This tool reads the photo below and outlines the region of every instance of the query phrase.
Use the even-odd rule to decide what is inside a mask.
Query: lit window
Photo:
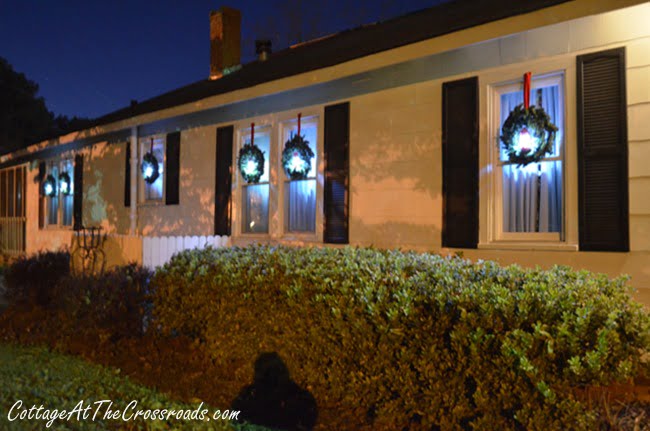
[[[73,219],[74,167],[72,160],[62,160],[64,161],[50,162],[46,165],[45,181],[43,183],[46,214],[46,224],[49,226],[63,226],[67,227],[72,225]]]
[[[564,169],[564,115],[565,105],[562,73],[534,78],[531,84],[530,103],[542,107],[550,117],[551,122],[557,126],[558,130],[551,154],[546,155],[541,161],[522,166],[509,162],[506,152],[496,136],[500,150],[498,160],[494,160],[496,180],[494,212],[496,239],[511,240],[559,241],[563,239],[564,197],[563,189]],[[504,122],[512,110],[524,101],[520,83],[495,86],[496,120],[495,128],[499,135]]]
[[[164,168],[165,142],[163,138],[146,138],[141,141],[140,172],[140,176],[142,180],[143,188],[143,200],[154,202],[163,200],[164,192]],[[151,155],[156,161],[152,163]]]
[[[269,193],[270,189],[269,178],[271,138],[271,129],[267,127],[266,128],[256,127],[254,133],[254,143],[262,152],[264,156],[264,170],[258,182],[254,183],[248,183],[242,180],[242,233],[268,233],[269,229]],[[243,129],[240,135],[241,137],[240,148],[251,142],[251,134],[250,129]]]
[[[304,179],[291,179],[282,168],[284,180],[284,226],[285,232],[298,233],[314,233],[316,229],[316,202],[317,146],[318,126],[317,119],[302,119],[300,134],[305,139],[314,156],[310,159],[308,173]],[[298,133],[297,121],[291,121],[283,126],[283,134],[282,149],[284,149],[284,144]],[[304,170],[304,166],[307,162],[297,154],[294,154],[291,161],[295,166]]]

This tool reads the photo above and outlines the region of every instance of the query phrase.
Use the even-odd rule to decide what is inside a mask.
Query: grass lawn
[[[120,370],[102,367],[74,357],[54,353],[42,348],[28,347],[0,344],[0,430],[45,429],[54,409],[71,411],[82,400],[81,413],[76,413],[69,419],[55,419],[49,428],[55,430],[103,430],[107,429],[146,430],[163,430],[167,429],[265,431],[262,427],[242,425],[231,425],[228,421],[212,419],[217,409],[203,403],[201,410],[206,409],[205,421],[195,420],[178,420],[174,418],[167,420],[124,420],[122,415],[117,419],[104,419],[107,409],[124,411],[127,418],[138,410],[142,411],[159,409],[196,411],[201,401],[189,405],[175,401],[162,394],[137,384],[120,375]],[[22,400],[22,409],[15,407],[11,413],[11,418],[18,416],[23,410],[27,414],[31,406],[44,406],[42,413],[49,409],[48,420],[8,420],[8,414],[18,400]],[[93,416],[100,405],[94,403],[101,400],[111,400],[114,405],[103,404],[93,421]],[[87,419],[76,420],[89,405]],[[136,402],[138,406],[125,412],[129,403]]]

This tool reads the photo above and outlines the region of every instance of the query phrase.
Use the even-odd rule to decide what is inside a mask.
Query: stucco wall
[[[214,230],[214,199],[216,152],[216,124],[215,126],[186,129],[181,132],[180,159],[180,193],[178,205],[150,204],[140,202],[138,208],[138,234],[151,236],[156,235],[212,235]]]

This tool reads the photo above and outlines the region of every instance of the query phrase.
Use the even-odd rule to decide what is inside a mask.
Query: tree
[[[39,85],[30,80],[22,73],[16,72],[6,59],[0,57],[0,154],[11,152],[43,140],[47,138],[83,128],[88,124],[89,120],[75,117],[71,119],[60,115],[56,117],[48,110],[43,97],[38,96]]]

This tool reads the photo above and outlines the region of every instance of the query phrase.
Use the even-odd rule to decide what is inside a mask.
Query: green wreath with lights
[[[51,174],[47,176],[43,182],[43,192],[45,196],[51,197],[55,197],[56,195],[56,180],[53,175],[51,175]]]
[[[241,148],[239,152],[238,166],[243,179],[248,183],[258,183],[264,172],[264,155],[261,149],[257,145],[248,143]]]
[[[525,108],[522,103],[513,109],[504,123],[502,129],[500,139],[511,163],[517,164],[517,166],[525,166],[531,163],[538,162],[548,154],[552,153],[556,135],[558,129],[556,125],[552,123],[549,116],[542,107],[532,106]],[[528,147],[519,148],[517,144],[522,134],[529,133],[535,145]]]
[[[60,183],[61,192],[65,195],[70,195],[72,194],[71,179],[70,175],[66,172],[64,170],[59,176],[59,185]],[[66,184],[65,188],[62,184]]]
[[[305,179],[308,175],[311,169],[311,162],[314,156],[313,152],[309,145],[309,142],[302,136],[296,134],[286,142],[282,155],[282,164],[286,174],[292,180],[298,180]]]
[[[143,157],[141,169],[144,180],[149,184],[153,184],[157,180],[159,176],[159,163],[155,155],[151,152],[147,152]]]

